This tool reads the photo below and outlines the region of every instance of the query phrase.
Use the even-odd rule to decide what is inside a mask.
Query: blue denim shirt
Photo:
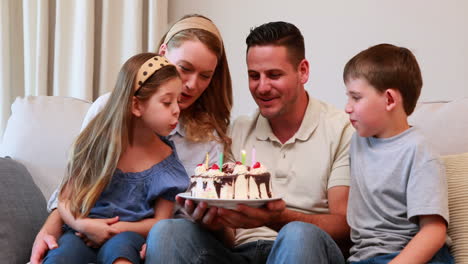
[[[171,146],[173,153],[165,159],[146,170],[141,172],[123,172],[118,169],[114,172],[111,181],[105,189],[90,212],[89,217],[94,218],[110,218],[116,216],[122,221],[128,221],[132,222],[147,218],[154,217],[154,202],[160,197],[166,200],[174,201],[177,194],[185,191],[189,184],[189,178],[181,162],[178,158],[173,143],[165,139],[163,139],[167,144]]]

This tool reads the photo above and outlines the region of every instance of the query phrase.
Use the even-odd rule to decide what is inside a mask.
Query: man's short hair
[[[304,39],[299,29],[294,25],[287,22],[279,21],[277,22],[273,22],[267,23],[252,29],[246,39],[247,51],[248,53],[249,48],[255,46],[265,46],[269,45],[286,47],[291,64],[296,68],[305,57]]]
[[[403,106],[407,116],[413,112],[420,94],[423,82],[420,69],[416,59],[412,52],[406,48],[402,47],[398,47],[390,44],[379,44],[362,51],[356,55],[345,65],[343,77],[345,83],[353,79],[364,79],[381,93],[387,89],[392,88],[397,90],[401,93],[403,100]]]

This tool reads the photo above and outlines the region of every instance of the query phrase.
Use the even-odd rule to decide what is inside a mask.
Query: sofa
[[[0,258],[10,263],[24,263],[28,261],[32,243],[36,234],[46,217],[46,201],[59,184],[65,172],[68,151],[72,142],[79,132],[84,118],[92,102],[67,97],[51,96],[31,96],[16,99],[11,107],[12,113],[9,119],[0,144],[0,197],[1,203],[0,230]],[[419,103],[415,111],[410,117],[410,124],[420,127],[443,157],[446,167],[449,186],[449,207],[451,220],[448,231],[452,241],[452,250],[458,263],[468,263],[468,97],[447,102],[427,102]]]

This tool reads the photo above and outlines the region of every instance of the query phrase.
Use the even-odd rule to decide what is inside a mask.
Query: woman
[[[203,162],[207,153],[209,153],[210,163],[216,161],[220,152],[224,152],[225,156],[229,156],[231,141],[227,134],[227,130],[230,120],[230,113],[232,105],[232,91],[231,80],[223,43],[220,33],[214,24],[208,18],[198,15],[187,15],[173,25],[165,35],[160,44],[159,53],[167,57],[177,68],[183,83],[182,95],[179,104],[181,111],[179,124],[169,137],[175,143],[178,155],[189,175],[193,172],[196,165]],[[48,250],[58,247],[56,242],[61,233],[63,222],[58,213],[55,209],[49,216],[44,225],[36,237],[31,254],[31,263],[39,263]],[[107,101],[109,93],[97,99],[89,111],[83,125],[84,126],[99,112]],[[57,199],[53,196],[49,202],[49,207],[56,208]],[[118,221],[116,218],[102,220],[110,225]],[[88,245],[93,245],[91,240]]]

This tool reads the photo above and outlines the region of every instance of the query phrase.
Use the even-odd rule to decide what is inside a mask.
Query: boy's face
[[[345,110],[349,114],[351,123],[361,137],[384,137],[385,129],[385,125],[388,124],[387,117],[386,104],[387,100],[384,93],[379,92],[365,80],[360,78],[348,80],[345,84],[347,92],[346,92],[348,99]]]

